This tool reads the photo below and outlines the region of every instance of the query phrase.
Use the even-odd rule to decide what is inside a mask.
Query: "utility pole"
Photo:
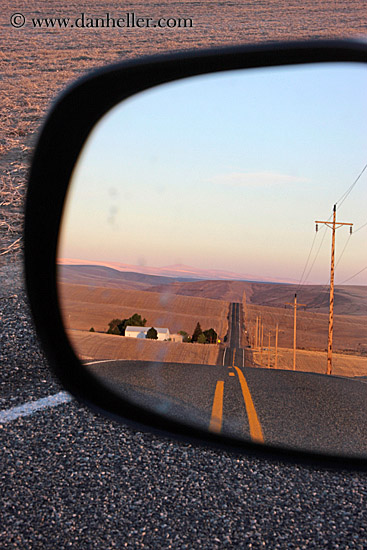
[[[270,340],[271,334],[269,330],[268,337],[268,368],[270,368]]]
[[[261,316],[259,316],[258,329],[258,340],[257,338],[258,343],[258,347],[260,347],[261,343]]]
[[[263,366],[262,362],[263,350],[263,324],[261,321],[261,330],[260,347],[261,345],[260,352],[260,362],[261,366]]]
[[[255,349],[257,349],[258,345],[258,329],[259,317],[256,317],[256,321],[255,336]]]
[[[335,233],[338,228],[342,226],[346,225],[350,226],[350,234],[352,234],[352,223],[336,222],[336,203],[333,208],[333,221],[331,225],[329,221],[315,221],[316,225],[316,231],[318,231],[318,224],[324,224],[332,229],[332,238],[331,261],[330,284],[329,318],[328,333],[328,341],[327,364],[327,369],[326,374],[332,374],[332,351],[333,329],[334,301],[334,277],[335,247]]]
[[[278,322],[276,325],[275,348],[275,363],[274,368],[277,369],[277,362],[278,344]]]
[[[293,306],[294,310],[294,327],[293,348],[293,369],[295,372],[296,368],[296,319],[297,307],[302,307],[302,306],[306,307],[306,304],[297,304],[297,294],[295,294],[294,302],[292,303],[286,303],[286,305],[290,305]]]

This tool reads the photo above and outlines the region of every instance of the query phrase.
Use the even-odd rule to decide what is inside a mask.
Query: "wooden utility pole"
[[[329,316],[328,335],[327,367],[326,374],[332,374],[332,351],[333,329],[334,301],[334,277],[335,247],[335,233],[338,228],[342,226],[346,225],[350,226],[350,233],[352,233],[352,223],[336,222],[336,205],[334,205],[333,212],[333,220],[332,224],[328,221],[315,221],[316,225],[316,231],[318,231],[318,224],[324,224],[332,229],[332,238],[331,261],[330,284]]]
[[[271,334],[269,330],[268,337],[268,368],[270,368],[270,338]]]
[[[260,363],[262,367],[262,362],[263,346],[263,324],[261,321],[261,329],[260,346]]]
[[[296,368],[296,319],[297,307],[302,307],[302,306],[306,307],[306,304],[297,304],[297,294],[295,294],[294,302],[292,303],[286,303],[286,305],[290,305],[293,306],[294,310],[294,328],[293,349],[293,369],[295,372]]]
[[[261,345],[261,316],[259,316],[258,329],[258,347],[262,346]]]
[[[275,361],[274,368],[277,369],[277,362],[278,344],[278,324],[277,322],[276,328],[275,345]]]
[[[255,349],[257,349],[258,345],[258,327],[259,319],[260,318],[256,317],[256,321],[255,338]]]

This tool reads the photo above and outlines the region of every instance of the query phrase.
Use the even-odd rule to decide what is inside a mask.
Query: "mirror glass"
[[[230,436],[283,447],[353,456],[367,456],[366,398],[367,394],[367,134],[366,69],[360,64],[335,63],[224,72],[186,79],[147,90],[121,103],[102,118],[91,133],[75,167],[64,211],[58,251],[58,291],[66,332],[81,362],[110,389],[135,403],[190,425]]]

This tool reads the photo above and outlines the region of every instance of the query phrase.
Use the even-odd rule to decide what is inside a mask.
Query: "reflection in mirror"
[[[367,200],[366,69],[356,64],[322,64],[318,65],[229,72],[186,79],[144,92],[116,106],[94,127],[75,168],[63,216],[58,253],[58,279],[60,303],[68,337],[81,360],[104,384],[133,402],[190,425],[239,438],[305,450],[360,456],[367,456],[366,398],[367,394]]]

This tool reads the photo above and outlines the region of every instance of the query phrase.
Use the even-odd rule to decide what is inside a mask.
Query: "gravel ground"
[[[365,549],[367,545],[367,476],[363,474],[327,471],[275,464],[176,442],[136,431],[100,417],[72,402],[2,425],[1,483],[2,487],[0,541],[0,548],[150,548],[211,549],[222,548]],[[51,376],[33,329],[18,266],[13,264],[0,271],[0,283],[4,273],[12,272],[12,283],[4,286],[0,295],[1,387],[1,410],[56,393],[61,389]]]

